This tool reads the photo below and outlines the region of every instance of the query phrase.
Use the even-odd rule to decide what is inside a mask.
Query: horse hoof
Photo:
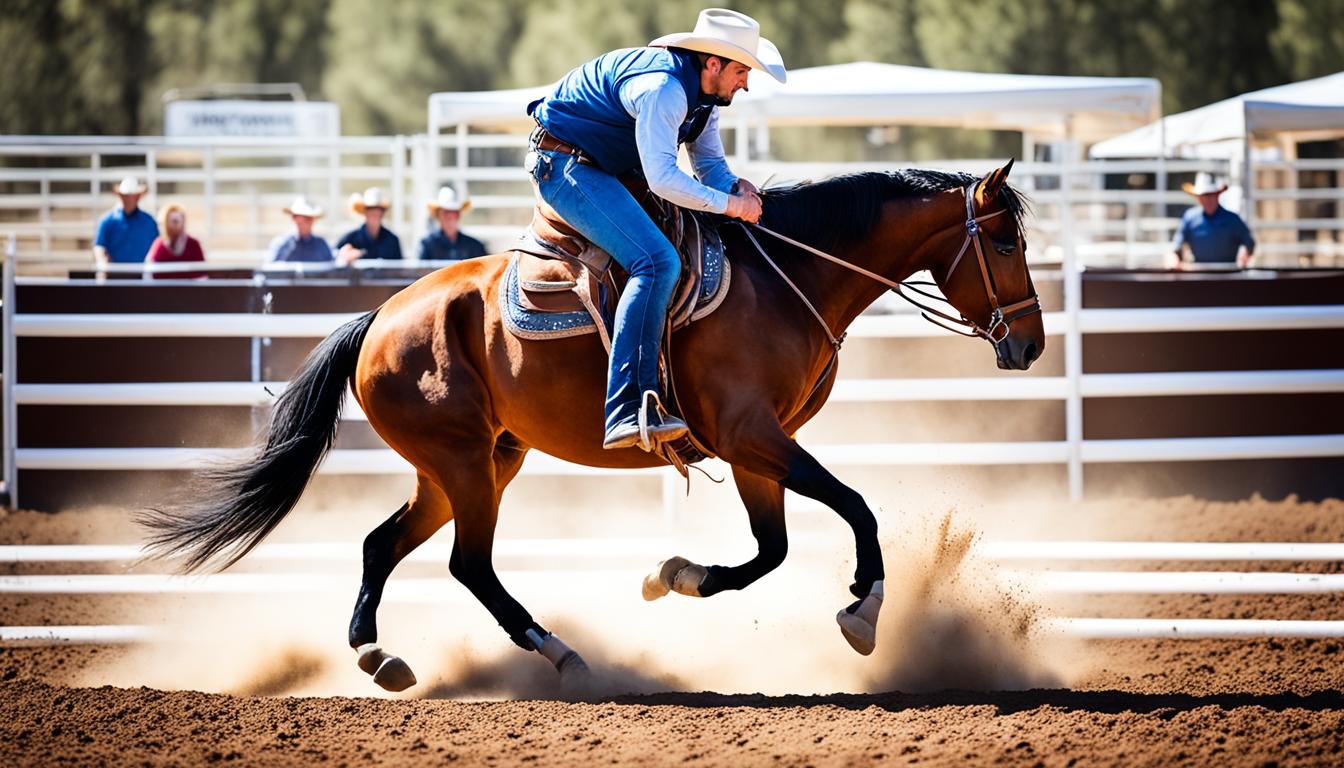
[[[374,682],[384,689],[393,692],[401,692],[415,685],[417,681],[413,672],[405,661],[396,656],[388,656],[373,675]]]
[[[548,634],[537,647],[538,652],[553,664],[560,676],[562,690],[571,695],[580,695],[591,689],[592,677],[591,670],[581,656],[554,634]]]
[[[587,693],[592,688],[593,680],[592,672],[586,663],[578,653],[571,650],[556,665],[560,678],[562,690],[570,695],[581,695]]]
[[[883,597],[881,581],[875,583],[869,595],[852,607],[841,610],[836,617],[843,636],[855,651],[866,656],[872,654],[876,645],[876,627]]]
[[[651,601],[660,598],[672,591],[692,597],[700,597],[699,588],[707,576],[707,569],[703,566],[694,563],[683,557],[677,556],[662,562],[656,571],[645,577],[642,588],[644,600]]]
[[[864,620],[852,614],[848,613],[847,609],[843,609],[838,613],[836,618],[844,637],[855,651],[865,656],[869,655],[875,650],[876,640],[876,628]]]
[[[358,658],[357,663],[361,670],[372,676],[375,683],[386,690],[398,693],[413,686],[418,682],[408,664],[398,657],[385,653],[378,645],[370,643],[357,647]]]

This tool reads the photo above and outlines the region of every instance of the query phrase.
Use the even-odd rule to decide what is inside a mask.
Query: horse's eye
[[[1016,251],[1016,241],[1010,241],[1006,242],[997,240],[993,240],[993,247],[998,253],[1004,256],[1012,256]]]

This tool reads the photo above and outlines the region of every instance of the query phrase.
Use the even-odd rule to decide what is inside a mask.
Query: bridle
[[[999,305],[997,287],[984,252],[980,223],[1004,214],[1003,210],[977,217],[974,214],[974,185],[968,185],[965,193],[966,219],[963,225],[967,234],[943,281],[949,282],[970,245],[974,244],[977,262],[991,312],[988,327],[983,327],[962,315],[955,317],[919,302],[903,293],[904,288],[928,299],[950,304],[946,299],[915,286],[937,286],[931,281],[905,281],[892,287],[899,296],[918,308],[925,319],[952,332],[967,336],[979,336],[996,345],[1008,336],[1011,322],[1041,311],[1040,301],[1028,274],[1029,296],[1023,300],[1004,306]],[[969,329],[970,333],[945,325],[949,323]],[[1003,333],[995,335],[1001,328]],[[943,321],[935,320],[935,316]]]
[[[760,225],[740,222],[748,238],[765,260],[801,299],[822,327],[834,349],[838,350],[845,336],[836,337],[820,314],[799,288],[767,254],[751,232],[753,227],[780,240],[887,286],[899,296],[919,309],[922,317],[932,323],[960,335],[983,338],[996,345],[1009,336],[1011,322],[1041,311],[1039,299],[1028,275],[1029,297],[1005,306],[1000,306],[996,285],[985,255],[981,223],[1003,214],[1003,210],[977,217],[974,210],[975,184],[970,184],[965,191],[966,219],[963,223],[966,233],[963,243],[947,271],[945,282],[950,280],[972,243],[991,312],[988,326],[982,326],[958,312],[958,316],[954,316],[919,301],[906,294],[907,290],[925,298],[951,305],[946,299],[917,286],[937,286],[931,281],[894,281]],[[969,329],[965,331],[953,326]]]

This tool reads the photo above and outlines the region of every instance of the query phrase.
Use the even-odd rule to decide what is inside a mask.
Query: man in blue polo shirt
[[[302,196],[298,196],[284,211],[293,220],[295,231],[291,234],[277,236],[270,245],[268,262],[292,262],[333,263],[333,257],[330,247],[324,239],[313,232],[315,221],[323,216],[323,210]]]
[[[352,195],[350,202],[351,213],[364,218],[365,222],[342,236],[335,245],[337,263],[348,265],[360,258],[376,260],[399,260],[403,258],[399,238],[384,226],[385,215],[390,206],[386,193],[379,187],[370,187],[361,194]]]
[[[431,218],[436,222],[437,226],[419,242],[419,260],[424,261],[454,261],[480,257],[486,255],[485,245],[480,241],[460,231],[459,226],[461,217],[471,206],[471,199],[459,199],[453,186],[445,186],[440,189],[437,198],[426,203]]]
[[[98,225],[93,247],[94,256],[98,266],[103,267],[110,263],[142,263],[159,234],[159,229],[154,217],[138,208],[138,203],[146,188],[136,177],[130,176],[121,180],[116,190],[121,204],[103,216]]]
[[[1201,172],[1197,174],[1195,183],[1183,185],[1183,190],[1199,199],[1199,205],[1190,208],[1184,213],[1173,243],[1174,266],[1178,268],[1182,262],[1182,250],[1185,245],[1190,248],[1195,263],[1203,264],[1222,263],[1235,263],[1238,268],[1247,267],[1255,247],[1255,242],[1245,222],[1236,214],[1219,205],[1219,197],[1227,188],[1227,184],[1217,184],[1211,174]]]

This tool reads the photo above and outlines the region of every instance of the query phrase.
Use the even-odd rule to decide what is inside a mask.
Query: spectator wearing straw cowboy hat
[[[718,128],[718,107],[730,104],[736,92],[747,87],[749,72],[755,68],[784,83],[787,74],[777,47],[760,35],[758,23],[746,15],[722,8],[701,11],[693,32],[663,36],[641,48],[621,49],[600,56],[566,74],[551,94],[527,107],[538,124],[525,162],[541,198],[587,238],[611,254],[631,276],[617,308],[606,392],[604,449],[638,446],[650,451],[658,441],[674,440],[686,434],[687,424],[673,416],[663,418],[650,403],[659,396],[658,370],[659,348],[669,302],[680,271],[678,254],[617,177],[633,172],[642,173],[653,193],[677,205],[754,222],[761,216],[761,203],[754,185],[737,178],[728,167]],[[677,167],[678,147],[685,144],[695,177]],[[648,441],[642,436],[641,420],[648,426]]]
[[[93,247],[95,260],[100,267],[112,263],[142,263],[160,232],[158,226],[151,215],[139,209],[138,204],[147,187],[135,177],[129,176],[122,179],[114,191],[120,199],[120,204],[103,216],[99,221]]]
[[[1199,199],[1199,205],[1189,208],[1183,215],[1172,246],[1172,266],[1179,268],[1183,257],[1183,247],[1188,246],[1196,263],[1235,263],[1239,269],[1247,267],[1255,247],[1255,242],[1249,229],[1241,217],[1219,205],[1219,196],[1228,189],[1226,183],[1218,183],[1211,174],[1203,172],[1197,174],[1194,184],[1183,184],[1183,191]]]
[[[350,210],[357,216],[364,217],[364,223],[342,236],[335,245],[337,250],[336,261],[343,265],[348,265],[360,258],[384,260],[400,260],[402,256],[399,238],[383,225],[384,216],[391,204],[385,193],[380,187],[370,187],[361,194],[352,195],[350,199]]]
[[[290,216],[294,224],[295,231],[287,235],[280,235],[271,242],[268,262],[332,262],[333,258],[330,247],[326,241],[313,233],[315,222],[324,215],[324,211],[300,195],[288,206],[283,209],[284,213]]]
[[[484,243],[459,231],[460,218],[471,206],[470,199],[459,199],[453,186],[440,187],[436,198],[427,202],[429,214],[437,223],[437,227],[420,241],[418,256],[421,261],[461,260],[484,256],[486,252]]]

